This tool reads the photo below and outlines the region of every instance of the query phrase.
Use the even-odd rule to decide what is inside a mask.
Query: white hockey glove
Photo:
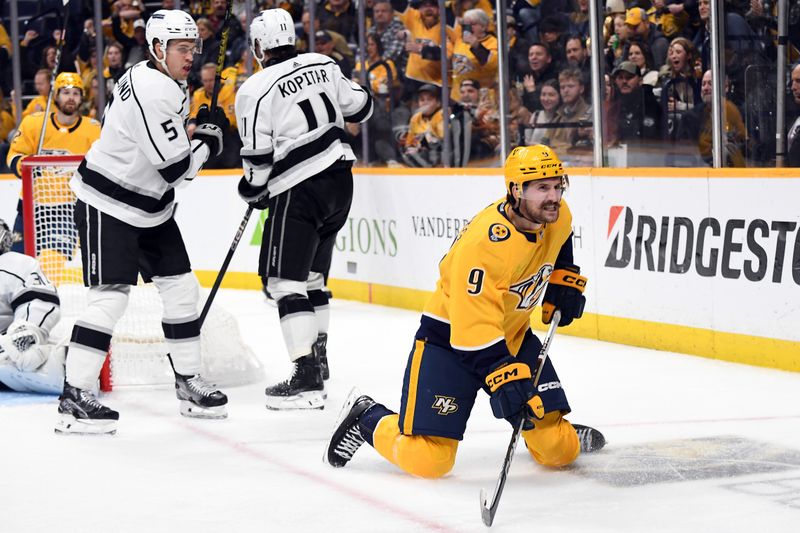
[[[196,122],[197,126],[193,134],[193,138],[197,139],[207,144],[212,155],[219,156],[223,150],[223,134],[230,126],[229,122],[223,110],[218,106],[211,112],[206,104],[199,108],[196,118]]]
[[[15,321],[8,329],[5,335],[0,336],[0,355],[0,359],[6,358],[21,371],[33,371],[37,369],[46,361],[49,351],[44,345],[47,335],[45,331],[31,323],[23,321]]]

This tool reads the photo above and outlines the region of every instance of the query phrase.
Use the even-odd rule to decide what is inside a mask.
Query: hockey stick
[[[219,288],[236,249],[247,225],[254,208],[249,205],[247,210],[231,244],[228,252],[222,265],[209,295],[205,303],[199,319],[199,325],[201,329],[211,305]]]
[[[40,154],[42,149],[47,125],[47,120],[54,95],[55,86],[55,82],[60,64],[63,46],[64,45],[68,19],[68,11],[69,0],[62,0],[64,7],[62,28],[57,45],[54,68],[51,74],[50,84],[50,88],[42,125],[40,133],[40,137],[36,153],[36,156]]]
[[[222,33],[217,61],[215,77],[210,106],[208,111],[213,111],[217,104],[221,81],[221,74],[224,66],[225,56],[227,49],[230,30],[230,22],[232,14],[232,8],[233,0],[227,0],[226,5],[226,10],[223,22],[223,26]]]
[[[493,493],[490,500],[487,500],[486,490],[482,488],[480,493],[481,515],[483,523],[487,526],[491,526],[495,516],[513,458],[515,449],[521,434],[525,419],[523,415],[518,425],[514,430],[503,463],[502,468]],[[557,327],[560,320],[561,314],[559,310],[555,310],[547,333],[544,340],[539,356],[541,361],[534,379],[534,388],[537,388],[544,365],[547,359],[549,349]]]

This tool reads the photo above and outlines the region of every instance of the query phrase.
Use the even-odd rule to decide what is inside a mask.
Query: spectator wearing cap
[[[676,137],[680,140],[689,140],[695,144],[702,160],[709,166],[713,166],[712,143],[713,135],[711,113],[712,109],[713,79],[712,70],[707,70],[702,77],[701,88],[701,102],[686,113],[680,124]],[[724,97],[723,108],[724,134],[722,151],[724,158],[724,167],[745,167],[745,162],[743,151],[746,135],[746,131],[742,117],[736,105],[728,99]],[[726,93],[729,80],[726,79]]]
[[[431,84],[424,84],[417,90],[417,111],[410,117],[409,128],[402,151],[402,157],[405,163],[413,167],[428,167],[437,166],[441,161],[442,142],[444,137],[443,114],[440,95],[441,88]]]
[[[366,35],[375,35],[380,41],[383,51],[383,58],[392,60],[401,71],[404,70],[407,59],[407,54],[405,48],[405,27],[402,22],[396,18],[392,4],[390,0],[377,0],[373,3],[372,14],[372,24]]]
[[[408,60],[405,73],[406,78],[405,82],[404,99],[409,98],[415,93],[421,85],[429,84],[441,86],[442,82],[441,75],[441,26],[438,0],[422,0],[417,9],[409,6],[399,17],[407,29],[405,36],[405,49],[408,53]],[[448,62],[453,50],[453,46],[457,39],[455,31],[447,25],[446,30],[446,55],[444,59]]]
[[[669,46],[669,42],[662,32],[658,29],[656,25],[649,20],[645,9],[637,7],[626,11],[625,18],[625,24],[629,29],[631,34],[629,38],[642,40],[647,43],[652,52],[655,63],[659,67],[665,63]]]
[[[350,0],[327,0],[324,4],[322,8],[317,10],[315,14],[319,17],[322,30],[330,30],[340,34],[348,41],[352,41],[356,30],[358,26],[356,14],[353,4]]]
[[[351,65],[354,61],[354,55],[353,50],[349,47],[345,38],[338,33],[330,30],[324,30],[331,38],[334,44],[334,50],[351,62]],[[305,52],[309,51],[310,14],[307,9],[301,14],[302,32],[298,38],[296,48],[301,51]],[[315,28],[314,30],[315,34],[321,30],[319,17],[316,17],[314,23]]]
[[[352,74],[352,63],[335,49],[335,44],[332,36],[330,32],[326,30],[318,30],[315,35],[315,51],[320,54],[325,55],[333,59],[341,69],[342,73],[346,78],[350,78]]]
[[[569,125],[555,130],[550,137],[550,145],[554,148],[567,148],[580,145],[589,145],[587,136],[592,121],[592,107],[584,98],[584,83],[581,71],[577,68],[569,67],[560,72],[558,80],[562,104],[557,113],[555,123]]]
[[[136,19],[133,23],[133,37],[128,36],[121,30],[120,19],[118,16],[112,16],[112,31],[115,39],[122,45],[124,57],[126,58],[125,65],[126,69],[135,64],[148,58],[148,49],[145,32],[145,21],[142,19]]]
[[[616,124],[617,132],[617,141],[630,144],[646,140],[657,140],[662,138],[662,113],[661,106],[652,93],[652,87],[642,84],[641,74],[637,65],[629,61],[624,61],[611,72],[616,91],[616,98],[610,107],[608,120]]]
[[[481,91],[481,84],[476,80],[467,78],[461,81],[459,87],[459,103],[454,105],[454,116],[451,124],[453,129],[453,145],[454,165],[459,166],[466,166],[468,162],[493,156],[499,143],[499,136],[500,126],[496,106],[488,96],[489,90]]]
[[[495,36],[487,33],[490,19],[482,9],[470,9],[465,12],[461,26],[463,32],[454,47],[451,61],[452,69],[451,100],[460,101],[460,90],[461,82],[466,79],[471,79],[486,87],[494,83],[498,75],[498,44]]]
[[[525,107],[532,112],[539,109],[539,85],[547,79],[558,79],[558,72],[553,63],[548,47],[542,43],[535,43],[529,48],[528,55],[528,70],[524,75],[522,80],[524,91],[522,100]]]

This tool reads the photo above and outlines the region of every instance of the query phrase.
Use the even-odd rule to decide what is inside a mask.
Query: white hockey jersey
[[[337,161],[354,161],[355,157],[346,137],[344,121],[356,123],[366,121],[372,113],[372,98],[368,91],[345,77],[333,59],[321,54],[307,52],[268,66],[245,81],[237,93],[235,106],[238,128],[243,144],[241,152],[245,177],[253,188],[259,188],[267,184],[270,196],[284,192],[298,183],[324,170]]]
[[[136,227],[153,227],[166,221],[172,216],[175,187],[188,177],[192,178],[209,156],[209,148],[198,140],[189,141],[185,126],[189,109],[189,98],[186,88],[158,70],[149,61],[141,61],[126,71],[115,86],[110,102],[106,108],[100,138],[94,143],[69,184],[79,199],[105,213]]]
[[[0,334],[4,334],[10,325],[16,320],[24,320],[32,323],[49,333],[60,317],[60,302],[55,288],[43,273],[37,260],[29,256],[14,252],[7,252],[0,255]]]

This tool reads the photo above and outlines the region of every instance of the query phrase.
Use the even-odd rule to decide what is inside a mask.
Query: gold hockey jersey
[[[496,352],[504,340],[507,353],[516,355],[530,326],[530,315],[541,300],[549,277],[563,248],[568,248],[566,259],[572,262],[571,233],[572,216],[566,201],[562,200],[559,219],[555,223],[546,225],[534,233],[525,233],[516,229],[507,217],[505,209],[510,209],[504,199],[494,203],[476,215],[463,230],[440,263],[440,275],[435,292],[424,308],[423,327],[426,317],[449,327],[449,345],[458,352],[479,352],[488,348]],[[502,353],[495,353],[496,358],[502,357]]]

